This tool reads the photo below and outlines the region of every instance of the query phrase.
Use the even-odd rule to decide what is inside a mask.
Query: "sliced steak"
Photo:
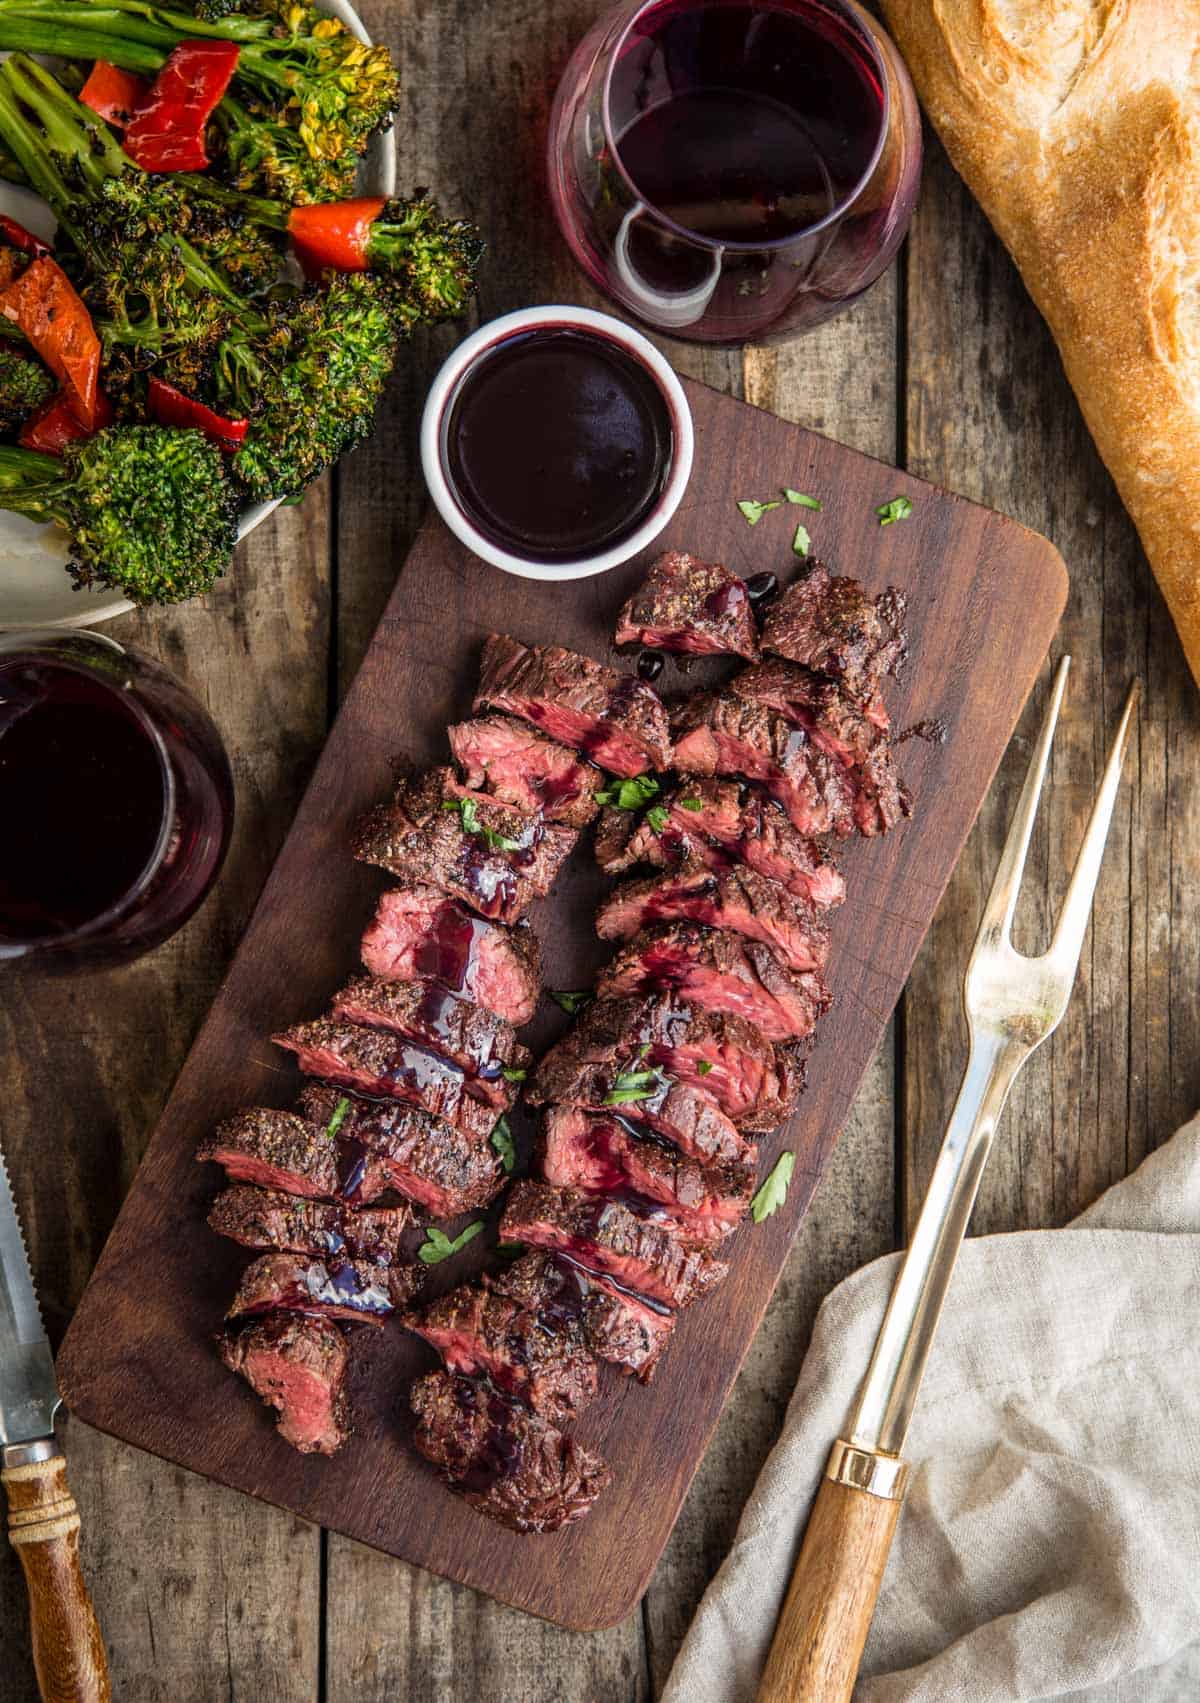
[[[598,1274],[585,1271],[578,1263],[534,1248],[503,1270],[483,1278],[489,1288],[516,1301],[525,1311],[535,1313],[563,1335],[577,1333],[589,1352],[645,1383],[650,1382],[671,1335],[676,1314],[660,1304],[651,1305]]]
[[[241,1185],[228,1188],[217,1197],[207,1218],[210,1229],[245,1246],[326,1257],[343,1256],[386,1266],[398,1258],[401,1235],[413,1222],[412,1210],[406,1206],[356,1211],[338,1203],[326,1203],[298,1199],[290,1194]]]
[[[669,766],[671,745],[666,711],[652,688],[635,677],[559,647],[527,647],[509,636],[494,634],[486,641],[474,711],[493,709],[529,722],[555,741],[579,751],[606,770],[625,777]]]
[[[377,1102],[340,1094],[338,1090],[314,1083],[301,1095],[301,1109],[316,1121],[327,1120],[342,1099],[348,1102],[339,1131],[351,1147],[356,1147],[367,1162],[379,1168],[394,1189],[427,1209],[434,1218],[445,1219],[485,1206],[499,1193],[505,1179],[502,1163],[486,1136],[474,1135],[418,1109],[396,1102]]]
[[[720,871],[739,863],[786,887],[788,891],[824,909],[841,904],[845,896],[845,882],[821,843],[798,833],[781,807],[755,784],[728,779],[692,777],[666,792],[658,802],[667,813],[665,821],[658,815],[638,819],[614,807],[606,807],[599,820],[595,838],[596,859],[608,874],[620,874],[640,863],[671,869],[689,863]]]
[[[338,1257],[324,1259],[287,1253],[266,1253],[247,1266],[226,1316],[231,1320],[262,1313],[287,1312],[358,1322],[382,1323],[395,1307],[407,1303],[417,1288],[417,1276],[411,1267],[386,1266]]]
[[[587,826],[597,811],[594,795],[604,780],[600,770],[573,750],[543,735],[521,721],[494,714],[448,727],[448,734],[454,758],[464,772],[466,784],[475,791],[486,792],[530,815],[541,811],[548,820],[579,829]]]
[[[616,644],[640,644],[675,653],[696,654],[730,653],[753,660],[759,656],[758,636],[752,605],[744,582],[719,563],[704,562],[686,552],[666,551],[652,563],[645,581],[621,609],[614,638]]]
[[[651,1216],[667,1230],[676,1225],[683,1236],[694,1241],[718,1240],[729,1234],[743,1217],[754,1189],[754,1171],[746,1167],[702,1166],[642,1126],[616,1112],[598,1116],[572,1107],[557,1107],[545,1117],[541,1172],[549,1184],[622,1199],[641,1216]],[[651,1209],[665,1210],[666,1220]]]
[[[499,1112],[508,1109],[515,1098],[516,1086],[502,1080],[486,1098],[480,1096],[475,1082],[442,1056],[387,1031],[327,1019],[298,1025],[272,1038],[277,1045],[294,1053],[304,1073],[340,1084],[368,1097],[403,1100],[473,1135],[488,1136]]]
[[[401,1322],[437,1349],[449,1370],[467,1375],[482,1374],[552,1424],[565,1424],[582,1412],[598,1391],[598,1368],[576,1332],[561,1332],[554,1320],[497,1292],[465,1284],[421,1311],[408,1312]]]
[[[599,1456],[499,1392],[488,1382],[436,1371],[416,1381],[409,1396],[417,1422],[414,1446],[473,1507],[517,1532],[552,1532],[585,1515],[612,1476]]]
[[[598,998],[611,999],[658,991],[674,991],[693,1006],[737,1015],[751,1022],[770,1040],[784,1041],[808,1036],[831,1001],[819,970],[798,974],[785,968],[766,945],[690,922],[673,922],[636,935],[601,972],[595,988]]]
[[[853,793],[853,816],[859,831],[869,837],[884,833],[912,811],[910,800],[897,771],[887,729],[887,719],[878,698],[872,713],[835,681],[824,679],[796,664],[774,657],[761,665],[744,670],[730,681],[727,689],[740,699],[760,704],[806,730],[813,745],[844,767]]]
[[[473,1079],[475,1095],[501,1108],[506,1098],[506,1084],[521,1079],[530,1059],[529,1051],[517,1041],[511,1024],[487,1009],[459,997],[437,982],[395,982],[360,976],[334,995],[331,1008],[333,1017],[360,1025],[385,1029],[407,1037],[432,1050]]]
[[[394,981],[434,979],[464,998],[495,1012],[518,1028],[530,1020],[536,1008],[541,986],[540,947],[536,936],[526,922],[509,930],[472,913],[434,886],[418,885],[389,890],[381,896],[374,920],[362,940],[363,965],[375,976]]]
[[[406,880],[435,885],[487,918],[515,924],[534,899],[546,895],[578,835],[573,829],[519,813],[489,796],[460,787],[449,767],[432,770],[415,781],[402,784],[393,801],[370,812],[359,827],[354,844],[355,856]]]
[[[856,580],[832,575],[825,565],[815,560],[808,574],[788,587],[768,611],[762,637],[763,647],[805,667],[843,681],[849,691],[862,699],[873,698],[884,675],[897,673],[907,655],[907,641],[903,628],[906,601],[893,588],[871,599]]]
[[[301,1116],[271,1108],[249,1108],[220,1124],[214,1134],[197,1149],[197,1160],[221,1164],[231,1180],[313,1199],[329,1199],[339,1193],[338,1152],[335,1142]]]
[[[797,832],[808,837],[832,832],[843,838],[854,830],[853,795],[843,767],[814,746],[804,730],[760,705],[714,691],[685,701],[673,717],[675,767],[684,772],[705,776],[728,775],[761,782],[786,812]]]
[[[717,1259],[706,1245],[688,1243],[661,1225],[634,1212],[625,1203],[527,1179],[514,1183],[501,1224],[502,1236],[571,1256],[591,1272],[601,1273],[635,1294],[675,1309],[688,1305],[724,1279],[729,1265]]]
[[[226,1332],[218,1342],[224,1364],[244,1378],[256,1393],[278,1411],[279,1436],[301,1453],[335,1454],[349,1437],[349,1407],[344,1385],[348,1356],[345,1338],[330,1319],[280,1313],[241,1330]]]
[[[830,939],[825,913],[747,867],[715,873],[702,866],[622,883],[598,911],[595,926],[602,939],[628,939],[645,927],[659,921],[688,920],[731,931],[768,946],[787,967],[799,974],[822,969],[828,959]]]

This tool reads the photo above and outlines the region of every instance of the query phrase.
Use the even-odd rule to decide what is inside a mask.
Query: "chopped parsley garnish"
[[[774,1166],[752,1199],[750,1206],[751,1216],[755,1223],[760,1223],[776,1212],[785,1201],[795,1164],[795,1155],[791,1151],[780,1154]]]
[[[476,804],[473,799],[465,797],[443,802],[443,808],[459,811],[464,832],[483,839],[490,849],[501,851],[519,850],[521,842],[508,837],[486,826],[480,821]]]
[[[704,806],[703,801],[698,798],[685,798],[677,801],[679,808],[691,812],[699,812],[703,810]]]
[[[511,1174],[515,1166],[516,1152],[510,1126],[506,1117],[500,1116],[493,1128],[490,1138],[491,1145],[501,1159],[505,1172]]]
[[[550,990],[550,996],[569,1015],[575,1015],[595,997],[593,991],[589,989],[581,990]]]
[[[790,488],[784,488],[783,493],[784,497],[789,504],[801,506],[816,511],[823,509],[821,501],[809,495]]]
[[[761,502],[752,499],[738,500],[736,506],[749,526],[755,526],[765,513],[771,510],[782,506],[782,500],[773,500]]]
[[[636,1071],[623,1071],[614,1078],[611,1090],[606,1094],[603,1103],[607,1105],[619,1105],[633,1103],[650,1098],[664,1086],[665,1078],[658,1069]]]
[[[429,1225],[426,1230],[426,1240],[418,1249],[418,1257],[427,1265],[437,1264],[459,1252],[484,1229],[483,1219],[470,1223],[453,1241],[443,1232]]]
[[[505,1081],[512,1083],[519,1083],[525,1080],[528,1073],[526,1069],[509,1067],[503,1067],[501,1073]]]
[[[811,549],[811,541],[809,533],[802,523],[796,527],[792,542],[792,549],[795,554],[801,557],[807,557]]]
[[[875,511],[881,527],[909,518],[913,511],[913,504],[907,496],[900,495],[878,506]]]
[[[703,1060],[699,1060],[696,1067],[698,1072],[701,1076],[705,1076],[711,1072],[713,1068],[711,1061]]]
[[[342,1096],[337,1103],[326,1127],[325,1134],[331,1140],[336,1137],[349,1111],[351,1103],[349,1097]]]
[[[597,802],[627,811],[635,811],[657,796],[660,790],[660,782],[649,772],[632,777],[617,779],[596,793]]]
[[[645,820],[655,834],[661,834],[668,822],[670,812],[664,804],[655,804],[647,811]]]

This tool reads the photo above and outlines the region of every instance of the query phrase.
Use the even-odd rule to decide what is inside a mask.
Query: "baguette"
[[[1003,240],[1054,336],[1085,419],[1135,525],[1181,638],[1193,675],[1200,678],[1200,0],[883,0],[886,16],[928,114],[954,163]]]

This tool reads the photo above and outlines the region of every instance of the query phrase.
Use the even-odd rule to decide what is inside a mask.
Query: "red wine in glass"
[[[212,720],[162,666],[95,633],[18,632],[0,635],[0,916],[0,961],[26,960],[51,969],[94,968],[124,962],[166,939],[193,913],[219,874],[232,826],[233,794],[228,762]]]
[[[636,0],[600,22],[576,51],[556,97],[548,141],[551,192],[559,222],[576,256],[594,280],[630,312],[660,330],[699,340],[730,342],[786,336],[819,323],[869,287],[895,255],[914,204],[920,168],[920,130],[911,86],[895,50],[873,19],[849,0]]]

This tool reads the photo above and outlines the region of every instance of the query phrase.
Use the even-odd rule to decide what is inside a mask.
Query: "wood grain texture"
[[[24,1571],[29,1600],[32,1659],[43,1703],[108,1703],[112,1695],[104,1643],[81,1568],[78,1509],[67,1481],[65,1458],[58,1454],[44,1461],[11,1467],[0,1472],[8,1503],[8,1536]]]
[[[775,1143],[799,1154],[786,1211],[742,1236],[720,1307],[693,1307],[680,1322],[672,1354],[688,1377],[662,1375],[647,1392],[612,1379],[578,1430],[611,1460],[615,1483],[585,1523],[533,1544],[490,1525],[438,1484],[407,1450],[396,1412],[406,1378],[429,1362],[427,1353],[394,1328],[359,1357],[352,1382],[359,1415],[355,1446],[330,1462],[301,1457],[266,1435],[257,1400],[230,1382],[209,1341],[241,1260],[202,1223],[216,1180],[192,1162],[195,1144],[215,1120],[245,1102],[290,1099],[298,1081],[265,1039],[277,1027],[318,1009],[355,960],[359,932],[382,880],[347,856],[347,836],[358,813],[387,790],[395,754],[424,763],[441,756],[445,725],[468,702],[480,643],[492,625],[603,654],[614,611],[645,567],[639,563],[576,587],[507,579],[466,556],[437,522],[424,527],[357,678],[236,960],[182,1075],[60,1355],[60,1377],[69,1406],[100,1427],[319,1522],[576,1628],[608,1627],[624,1616],[644,1590],[823,1167],[1057,621],[1064,587],[1054,550],[1006,520],[908,479],[919,520],[881,532],[873,511],[896,491],[895,471],[693,384],[699,466],[720,470],[715,485],[697,481],[661,544],[682,548],[703,528],[707,548],[729,557],[746,536],[731,490],[792,479],[825,498],[819,540],[836,561],[860,563],[869,587],[895,582],[910,590],[911,669],[892,697],[897,724],[939,717],[949,730],[945,747],[909,742],[904,762],[920,807],[912,822],[882,843],[849,845],[842,859],[852,891],[870,881],[871,904],[845,907],[834,926],[834,1000],[799,1113]],[[577,856],[540,912],[549,986],[576,986],[589,979],[601,954],[589,926],[601,881],[589,858]],[[786,569],[789,533],[760,527],[757,564]],[[565,1021],[555,1007],[530,1033],[543,1044]],[[940,636],[947,622],[959,636],[949,659]],[[441,1285],[460,1280],[465,1264],[438,1274]]]

